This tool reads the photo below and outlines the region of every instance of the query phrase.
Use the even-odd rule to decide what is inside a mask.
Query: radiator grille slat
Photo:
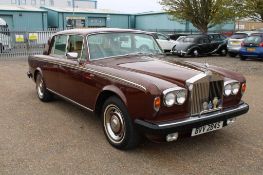
[[[213,99],[216,97],[220,100],[222,100],[223,90],[223,80],[219,80],[221,81],[205,81],[197,82],[194,84],[193,85],[193,89],[191,93],[191,114],[194,115],[200,114],[203,110],[204,112],[203,103],[206,102],[208,103],[211,102],[213,103]]]

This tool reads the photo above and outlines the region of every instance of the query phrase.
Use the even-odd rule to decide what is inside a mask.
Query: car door
[[[58,92],[60,91],[59,85],[60,85],[59,79],[60,69],[59,71],[59,66],[65,57],[65,54],[67,42],[67,36],[65,35],[57,35],[52,37],[50,44],[49,51],[48,55],[45,56],[45,60],[42,65],[42,71],[45,83],[46,83],[47,88],[53,91]]]
[[[211,48],[210,44],[211,44],[209,39],[207,38],[209,37],[200,37],[198,40],[198,45],[200,49],[200,51],[202,54],[206,54],[210,52]]]
[[[86,53],[84,45],[84,40],[85,42],[84,36],[80,35],[69,35],[68,37],[68,41],[66,50],[65,54],[66,56],[62,64],[59,66],[60,74],[59,80],[60,84],[60,91],[61,95],[62,95],[76,103],[81,105],[86,106],[89,97],[86,92],[87,91],[88,91],[87,85],[84,80],[83,76],[87,76],[89,75],[85,73],[85,65]],[[73,59],[67,56],[70,53],[76,53],[78,54],[77,59]]]

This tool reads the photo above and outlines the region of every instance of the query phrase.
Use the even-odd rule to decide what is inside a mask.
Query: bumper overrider
[[[149,134],[168,134],[178,132],[186,132],[190,131],[194,128],[198,128],[199,127],[217,122],[223,121],[224,122],[223,126],[227,126],[227,120],[230,119],[235,118],[239,116],[248,112],[249,110],[249,105],[245,103],[241,102],[237,107],[224,109],[224,111],[220,111],[208,113],[198,116],[192,117],[185,119],[166,122],[154,123],[149,122],[137,119],[135,120],[135,124],[138,129],[143,132]]]

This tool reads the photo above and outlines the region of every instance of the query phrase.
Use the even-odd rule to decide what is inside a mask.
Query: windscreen
[[[249,34],[243,33],[236,33],[229,38],[234,39],[243,39],[249,36],[247,35]]]
[[[246,38],[244,42],[247,43],[251,43],[258,44],[262,42],[262,38],[259,36],[249,36],[251,37]]]
[[[152,36],[147,34],[133,33],[103,33],[99,34],[96,34],[88,36],[88,44],[90,56],[90,60],[94,60],[99,59],[119,56],[139,53],[144,54],[158,54],[162,53],[162,51],[156,41]]]

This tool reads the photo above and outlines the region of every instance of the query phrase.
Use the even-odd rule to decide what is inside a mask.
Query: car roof
[[[57,33],[56,34],[56,35],[65,34],[72,34],[87,35],[97,33],[104,33],[113,32],[111,33],[117,32],[115,33],[122,32],[126,32],[141,33],[152,34],[149,32],[147,32],[139,30],[126,29],[112,28],[85,28],[81,29],[73,29],[61,31]]]

